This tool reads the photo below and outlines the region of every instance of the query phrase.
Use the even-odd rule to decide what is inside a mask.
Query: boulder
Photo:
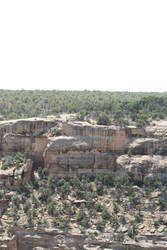
[[[135,180],[139,181],[143,181],[145,176],[146,177],[151,181],[157,179],[161,180],[162,182],[166,180],[167,176],[167,170],[166,166],[167,160],[167,156],[153,155],[155,156],[145,155],[138,155],[129,157],[128,155],[122,155],[117,158],[116,163],[116,173],[121,176],[122,174],[123,176],[126,174],[132,176]]]

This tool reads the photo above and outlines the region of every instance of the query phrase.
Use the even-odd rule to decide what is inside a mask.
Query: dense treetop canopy
[[[93,113],[97,120],[97,121],[102,119],[98,117],[103,113],[102,117],[104,117],[108,125],[109,121],[106,116],[107,115],[112,123],[123,125],[127,124],[130,120],[134,122],[139,126],[144,126],[148,124],[151,119],[156,120],[165,118],[167,114],[167,93],[145,93],[119,92],[97,91],[58,91],[54,90],[52,91],[36,90],[32,91],[28,90],[0,90],[0,115],[5,119],[13,119],[52,115],[56,115],[60,113],[78,113],[78,119],[83,120],[86,116],[88,117]],[[103,119],[101,123],[103,124]]]

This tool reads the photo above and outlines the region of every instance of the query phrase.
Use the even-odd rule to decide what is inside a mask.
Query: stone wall
[[[62,127],[63,133],[67,136],[79,137],[84,138],[84,140],[88,141],[92,149],[104,151],[108,151],[123,152],[128,139],[127,136],[126,129],[123,129],[117,128],[113,126],[110,127],[106,126],[94,126],[87,123],[81,123],[77,122],[79,123],[64,123]]]
[[[32,151],[33,160],[36,166],[43,166],[47,168],[50,174],[62,176],[69,176],[75,174],[84,174],[105,173],[117,169],[117,163],[116,159],[130,149],[136,154],[140,155],[167,152],[167,141],[165,126],[161,126],[161,130],[158,127],[142,129],[144,128],[128,127],[123,128],[112,126],[108,126],[92,125],[86,122],[63,123],[53,117],[54,118],[33,118],[24,120],[8,121],[4,121],[0,122],[0,149],[2,155],[8,155],[20,152]],[[48,131],[58,125],[60,127],[62,123],[63,136],[54,137],[49,138],[49,133],[47,134]],[[38,135],[39,132],[45,135]],[[162,136],[163,130],[165,134]],[[159,137],[156,135],[160,133]]]
[[[18,227],[14,230],[15,236],[11,237],[1,238],[0,241],[0,249],[3,250],[9,249],[7,250],[46,250],[50,249],[63,250],[67,250],[71,249],[78,250],[78,249],[85,250],[101,249],[100,245],[101,246],[104,242],[106,249],[121,250],[146,250],[144,249],[151,250],[163,250],[167,249],[166,239],[166,235],[158,234],[159,235],[151,234],[140,236],[140,240],[139,238],[138,241],[132,241],[128,243],[122,243],[118,241],[114,241],[112,235],[107,233],[105,236],[105,240],[102,241],[101,239],[97,240],[92,239],[88,234],[83,234],[77,233],[73,234],[67,233],[69,234],[63,232],[59,229],[55,228],[35,228],[37,229],[30,228]],[[156,244],[151,243],[152,239],[156,240]]]
[[[73,123],[63,123],[62,129],[65,136],[50,138],[49,142],[44,152],[44,165],[48,170],[50,174],[61,176],[70,176],[74,174],[88,174],[105,173],[110,172],[116,168],[116,162],[117,154],[123,154],[125,150],[126,146],[135,137],[145,135],[145,130],[133,127],[125,128],[120,128],[113,126],[104,126],[92,125],[85,122],[77,122]]]
[[[24,178],[28,181],[30,181],[32,172],[32,160],[30,159],[28,159],[25,164],[24,164],[18,169],[15,167],[11,167],[6,170],[0,170],[0,186],[5,186],[9,188],[12,187],[18,187],[21,183],[22,179]]]
[[[48,138],[47,136],[39,135],[41,132],[41,134],[45,133],[51,128],[57,125],[58,121],[57,119],[53,118],[29,118],[31,119],[14,120],[8,121],[4,121],[0,122],[0,149],[1,155],[10,155],[19,152],[23,153],[27,151],[32,151],[32,153],[33,159],[36,164],[43,165],[44,160],[43,159],[43,155],[44,149],[45,149],[48,142]]]
[[[82,152],[82,151],[63,153],[56,153],[55,151],[51,150],[47,150],[44,157],[45,161],[45,166],[48,170],[51,175],[60,176],[71,176],[75,174],[79,174],[93,175],[97,173],[107,173],[112,171],[115,167],[116,156],[115,155],[111,153],[98,152]]]
[[[18,152],[24,153],[25,152],[30,151],[32,152],[32,156],[35,163],[38,163],[43,165],[43,155],[44,149],[45,149],[48,142],[48,138],[45,136],[38,137],[26,136],[18,134],[5,134],[3,138],[2,139],[1,150],[1,154],[4,155],[10,155],[15,154]]]
[[[26,134],[31,134],[34,132],[40,131],[42,132],[46,131],[50,128],[56,125],[58,121],[58,119],[51,117],[53,118],[33,118],[16,120],[2,121],[0,123],[0,135],[2,136],[7,133],[21,134],[28,133]]]

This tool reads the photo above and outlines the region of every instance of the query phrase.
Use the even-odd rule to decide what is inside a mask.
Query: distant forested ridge
[[[167,115],[167,93],[144,93],[120,92],[98,91],[58,91],[54,90],[52,91],[36,90],[32,91],[24,90],[0,90],[0,114],[3,119],[15,119],[41,116],[54,115],[62,113],[76,113],[79,120],[89,119],[93,115],[99,124],[109,124],[126,125],[131,121],[135,123],[138,127],[147,125],[152,120],[164,119]]]

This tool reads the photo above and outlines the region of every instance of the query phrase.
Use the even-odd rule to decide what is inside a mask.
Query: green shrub
[[[20,203],[18,196],[15,194],[12,199],[12,203],[14,207],[15,205],[18,210]]]
[[[27,212],[27,220],[28,224],[32,224],[33,220],[31,211],[29,209]]]
[[[47,202],[47,201],[51,194],[51,192],[49,188],[41,187],[39,190],[39,200],[41,200],[43,202]]]
[[[30,196],[31,192],[32,191],[30,186],[26,180],[25,177],[22,181],[19,189],[19,193],[24,193],[28,198]]]
[[[48,169],[46,168],[39,167],[38,170],[38,172],[40,176],[42,179],[46,179],[48,176]]]
[[[166,209],[167,205],[167,204],[163,197],[159,197],[159,200],[158,200],[161,211],[162,210]]]
[[[57,188],[59,193],[63,199],[64,198],[70,193],[70,190],[71,192],[70,186],[68,182],[64,182],[64,184]]]
[[[49,204],[47,206],[48,214],[52,216],[54,216],[58,215],[58,211],[56,209],[55,203],[53,201],[49,202]]]
[[[102,112],[99,116],[97,120],[97,124],[100,125],[110,125],[110,121],[109,117],[106,113]]]
[[[23,206],[23,209],[25,213],[29,213],[28,212],[31,207],[31,203],[27,200]]]
[[[102,196],[104,192],[104,187],[102,183],[98,183],[96,186],[96,191],[98,195]]]
[[[135,215],[135,219],[137,223],[142,223],[143,222],[143,218],[141,214],[142,213],[139,213]]]
[[[5,199],[5,195],[4,190],[0,190],[0,199]]]
[[[58,225],[59,227],[59,222],[58,218],[54,217],[52,220],[53,225],[57,227]]]
[[[59,226],[61,230],[63,230],[67,232],[69,227],[69,218],[62,218],[59,222]]]
[[[133,239],[137,234],[138,233],[136,225],[132,225],[129,229],[128,232],[128,236]]]
[[[139,201],[139,198],[137,194],[135,193],[137,192],[132,191],[134,192],[130,193],[129,198],[129,202],[134,205],[137,205]]]
[[[81,222],[85,217],[86,215],[82,209],[80,209],[77,215],[77,222]]]
[[[132,155],[132,149],[130,147],[128,150],[128,156],[131,157]]]
[[[115,201],[113,204],[114,212],[117,213],[119,212],[119,208],[117,204],[116,203]]]
[[[33,218],[37,217],[37,211],[34,207],[32,210],[32,216]]]
[[[102,219],[98,219],[97,223],[96,224],[96,229],[101,232],[104,230],[105,223]]]
[[[102,218],[105,220],[109,220],[111,216],[108,210],[106,209],[108,208],[104,208],[102,212]]]
[[[95,204],[95,208],[97,212],[102,212],[103,210],[103,206],[100,202],[96,202]]]
[[[87,113],[86,110],[81,110],[77,115],[76,119],[79,121],[84,121],[84,119]]]
[[[122,231],[118,232],[115,236],[115,240],[121,242],[124,240],[124,235]]]
[[[62,136],[63,135],[63,131],[59,129],[56,129],[54,132],[54,136]]]
[[[86,228],[89,227],[89,223],[90,219],[87,217],[83,218],[83,219],[80,223],[80,225]]]
[[[113,228],[114,227],[118,227],[118,225],[119,225],[117,216],[115,214],[110,217],[110,222]]]
[[[6,163],[3,163],[1,169],[4,170],[8,169],[10,167],[8,163],[4,162]]]

